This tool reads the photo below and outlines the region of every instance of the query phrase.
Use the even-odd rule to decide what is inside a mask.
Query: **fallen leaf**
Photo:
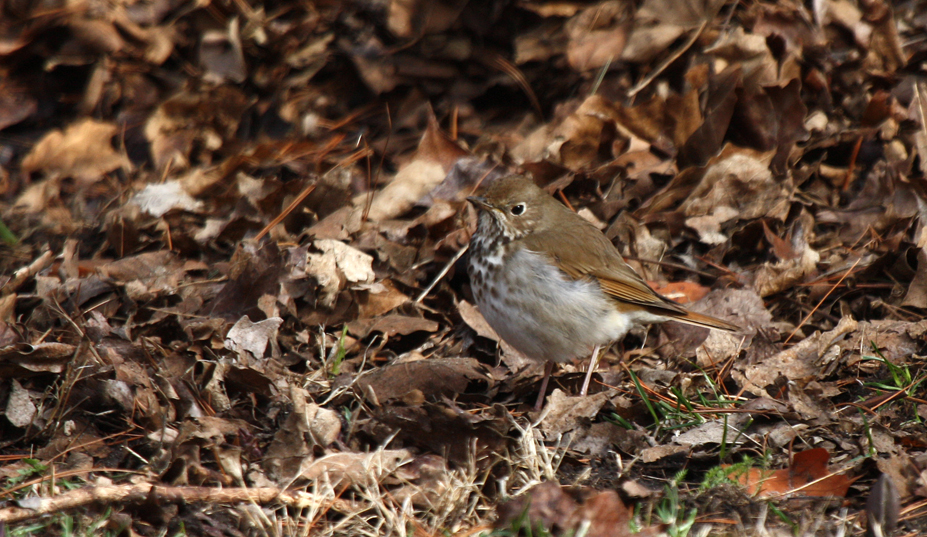
[[[90,183],[100,180],[104,174],[120,168],[132,168],[126,157],[115,150],[112,144],[112,139],[117,133],[119,129],[116,125],[83,118],[62,131],[54,130],[48,134],[34,146],[22,162],[22,168],[25,173],[40,171],[53,178],[71,177],[84,183]]]
[[[407,335],[418,331],[433,332],[439,328],[439,323],[423,318],[393,314],[374,319],[363,319],[347,323],[348,330],[353,335],[359,338],[364,338],[374,331],[382,333],[388,337],[399,335]]]
[[[749,493],[764,498],[794,494],[813,497],[844,497],[853,481],[841,473],[832,473],[828,467],[830,455],[826,449],[816,448],[794,454],[792,463],[789,468],[772,471],[752,468],[744,474],[731,474],[732,478],[747,487]]]
[[[278,331],[284,320],[276,316],[254,323],[246,316],[242,316],[232,327],[226,335],[225,347],[241,354],[247,352],[254,358],[259,360],[263,359],[268,344],[275,348]]]
[[[401,399],[407,394],[414,391],[421,392],[427,399],[443,395],[450,396],[464,392],[472,380],[487,380],[482,367],[476,359],[460,358],[441,358],[391,364],[379,368],[359,378],[356,382],[356,387],[360,393],[373,397],[374,401],[382,404],[388,401]]]

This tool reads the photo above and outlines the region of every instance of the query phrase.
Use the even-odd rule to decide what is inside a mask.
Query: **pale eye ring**
[[[514,204],[510,209],[510,213],[513,215],[518,216],[522,215],[525,211],[526,208],[524,203]]]

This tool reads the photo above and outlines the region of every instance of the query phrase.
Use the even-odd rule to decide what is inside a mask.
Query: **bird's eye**
[[[518,204],[514,205],[510,208],[510,210],[511,214],[517,216],[522,215],[525,211],[525,204],[521,203]]]

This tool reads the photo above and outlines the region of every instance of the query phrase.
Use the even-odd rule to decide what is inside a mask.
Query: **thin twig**
[[[418,295],[414,302],[415,303],[420,303],[431,291],[437,284],[447,273],[450,269],[463,255],[469,249],[469,243],[459,249],[455,255],[450,259],[427,287]]]
[[[67,492],[56,496],[35,498],[30,499],[30,508],[8,507],[0,509],[0,522],[11,523],[35,518],[54,513],[98,503],[109,505],[116,503],[130,503],[157,502],[185,504],[194,502],[201,503],[220,504],[246,502],[255,502],[261,504],[277,503],[298,509],[318,505],[325,505],[338,512],[345,513],[357,511],[359,507],[348,501],[324,497],[301,491],[286,491],[274,487],[242,488],[232,487],[220,489],[216,488],[187,486],[183,487],[156,486],[151,484],[126,485],[87,487]]]
[[[49,266],[54,258],[54,254],[51,250],[47,250],[40,256],[33,261],[30,265],[18,269],[8,283],[1,288],[0,291],[4,295],[13,293],[29,279],[37,274]]]
[[[258,241],[292,212],[309,194],[313,192],[317,185],[316,182],[307,186],[294,200],[263,229],[258,234],[254,239]]]
[[[627,95],[631,98],[644,89],[674,62],[687,50],[691,47],[700,36],[714,16],[713,12],[711,16],[707,16],[702,22],[698,28],[690,37],[685,44],[680,47],[662,62],[636,86],[629,91]]]
[[[511,62],[497,54],[491,54],[484,62],[509,75],[522,90],[527,97],[538,116],[544,118],[543,110],[540,103],[529,82],[523,73]]]

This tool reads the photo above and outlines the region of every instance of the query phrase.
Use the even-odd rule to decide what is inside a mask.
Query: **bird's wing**
[[[544,254],[567,275],[574,279],[594,278],[605,292],[617,301],[640,305],[651,313],[668,317],[683,323],[729,331],[739,331],[739,327],[726,321],[709,316],[689,311],[682,306],[656,293],[631,266],[626,263],[617,250],[607,238],[590,224],[583,221],[565,225],[555,229],[545,229],[520,239],[529,250]],[[580,235],[584,244],[583,248],[574,247]]]
[[[521,239],[529,250],[548,255],[552,262],[573,279],[595,278],[606,293],[618,300],[664,311],[667,314],[686,312],[684,308],[656,293],[647,284],[624,260],[609,240],[598,229],[583,221],[574,223],[554,229],[548,229],[534,233]],[[579,249],[575,245],[580,236],[585,246]]]

